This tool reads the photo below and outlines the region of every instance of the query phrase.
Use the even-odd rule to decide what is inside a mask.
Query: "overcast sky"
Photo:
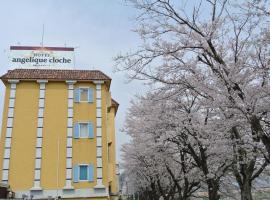
[[[76,69],[97,69],[102,71],[112,78],[112,82],[111,87],[112,97],[120,103],[120,107],[116,119],[117,147],[117,155],[119,160],[119,152],[120,146],[128,140],[128,137],[119,130],[123,125],[125,114],[131,99],[134,95],[142,93],[144,87],[139,83],[133,82],[128,84],[124,73],[113,73],[113,57],[119,53],[129,51],[139,45],[139,38],[131,30],[135,25],[133,18],[136,14],[134,9],[125,5],[123,0],[48,0],[44,1],[40,0],[0,0],[0,23],[1,27],[0,36],[0,75],[4,74],[9,68],[8,63],[9,45],[30,45],[35,46],[40,45],[42,36],[42,27],[45,23],[44,46],[55,46],[59,47],[64,46],[76,47]],[[2,118],[2,114],[4,94],[4,86],[2,82],[0,84],[0,119]]]

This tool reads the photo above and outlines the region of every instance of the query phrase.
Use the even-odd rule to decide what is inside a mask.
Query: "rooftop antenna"
[[[45,46],[44,45],[44,31],[45,27],[44,29],[45,26],[43,22],[42,30],[42,34],[41,47]]]

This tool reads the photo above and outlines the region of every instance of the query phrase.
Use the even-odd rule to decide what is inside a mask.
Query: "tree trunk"
[[[251,119],[251,126],[254,133],[260,138],[262,142],[265,146],[268,153],[268,157],[270,158],[270,137],[267,136],[263,131],[260,121],[257,116],[252,116]]]
[[[244,181],[241,187],[241,200],[253,200],[252,196],[251,187],[251,181],[247,181],[249,180],[245,181]]]
[[[220,199],[220,195],[218,193],[219,185],[215,183],[217,182],[213,180],[209,180],[208,183],[208,192],[209,200],[218,200]]]

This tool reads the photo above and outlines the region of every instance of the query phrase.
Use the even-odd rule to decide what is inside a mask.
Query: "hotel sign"
[[[11,68],[17,68],[40,69],[73,69],[74,67],[74,48],[60,47],[44,47],[22,46],[11,46],[10,49],[10,62]]]

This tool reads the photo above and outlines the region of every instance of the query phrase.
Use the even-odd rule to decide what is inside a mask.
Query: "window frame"
[[[87,138],[88,140],[89,136],[89,131],[88,122],[78,122],[79,126],[79,138],[82,139],[86,139]],[[86,124],[87,128],[87,133],[86,137],[82,137],[81,134],[81,124]]]
[[[89,174],[87,173],[89,173],[88,170],[89,167],[88,164],[78,164],[78,170],[79,168],[78,177],[78,181],[81,182],[87,182],[88,180],[88,178]],[[80,177],[81,171],[81,167],[86,167],[86,179],[85,180],[81,180]]]
[[[88,103],[89,89],[91,87],[87,87],[86,86],[82,87],[79,87],[79,102],[82,103]],[[82,89],[86,89],[87,91],[87,99],[85,101],[81,100],[81,91]]]

